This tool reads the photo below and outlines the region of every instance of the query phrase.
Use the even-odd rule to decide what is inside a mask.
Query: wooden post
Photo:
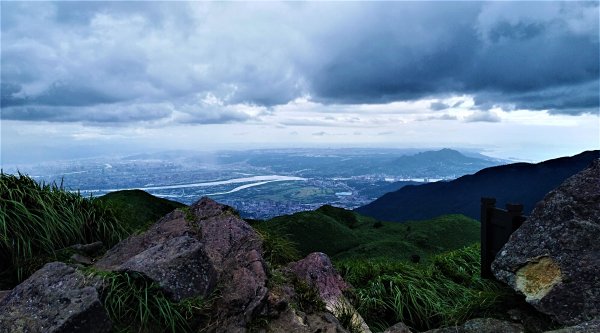
[[[510,226],[511,234],[519,228],[525,220],[524,216],[523,215],[523,208],[524,208],[522,204],[506,204],[506,209],[509,215],[511,224]]]
[[[490,233],[491,229],[491,219],[496,202],[496,198],[481,198],[481,237],[481,247],[480,251],[481,261],[481,278],[493,278],[493,275],[491,271],[491,263],[493,260],[493,256],[490,260],[492,253],[491,248],[492,242]]]

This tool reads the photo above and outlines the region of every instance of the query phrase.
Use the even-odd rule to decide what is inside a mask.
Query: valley
[[[99,196],[119,190],[140,189],[156,196],[189,204],[201,197],[207,196],[236,208],[243,217],[262,219],[314,209],[326,204],[352,209],[365,205],[389,192],[395,191],[406,185],[413,185],[454,179],[463,175],[476,172],[482,168],[502,164],[506,162],[472,153],[463,154],[454,150],[422,151],[410,149],[269,149],[267,150],[231,151],[204,153],[181,151],[47,163],[39,165],[14,166],[4,169],[9,172],[21,171],[29,174],[38,181],[61,184],[68,190],[77,191],[86,196]]]

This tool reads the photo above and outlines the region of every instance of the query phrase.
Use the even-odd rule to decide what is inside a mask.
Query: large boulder
[[[101,302],[98,291],[101,286],[101,280],[92,276],[86,275],[72,267],[60,262],[53,262],[46,265],[12,290],[0,303],[0,332],[4,333],[15,332],[63,332],[102,333],[111,331],[111,322]]]
[[[600,237],[600,160],[596,160],[590,167],[569,178],[539,202],[526,222],[512,235],[507,243],[499,253],[492,265],[492,270],[497,279],[501,280],[525,296],[527,301],[541,312],[549,315],[560,323],[572,325],[600,316]]]
[[[96,263],[96,268],[105,270],[140,273],[159,284],[167,296],[176,301],[198,296],[209,296],[218,287],[219,296],[214,307],[216,311],[214,320],[220,324],[213,327],[214,331],[245,332],[247,323],[252,320],[253,315],[261,310],[267,294],[266,282],[267,278],[266,266],[262,256],[262,241],[258,234],[229,207],[207,198],[203,198],[186,209],[174,211],[161,219],[147,231],[139,235],[132,236],[118,244]]]

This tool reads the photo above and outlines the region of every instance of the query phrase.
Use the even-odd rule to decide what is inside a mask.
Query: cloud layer
[[[1,88],[2,118],[13,120],[125,124],[134,122],[207,124],[256,121],[301,97],[343,111],[343,105],[373,104],[434,99],[427,109],[442,112],[453,106],[440,101],[451,96],[468,95],[473,97],[475,113],[467,121],[498,121],[491,108],[544,110],[552,114],[598,113],[599,104],[599,30],[597,2],[475,2],[424,3],[402,2],[363,3],[148,3],[132,2],[90,3],[81,2],[37,3],[7,2],[2,7],[2,65]],[[436,119],[453,119],[445,113]]]

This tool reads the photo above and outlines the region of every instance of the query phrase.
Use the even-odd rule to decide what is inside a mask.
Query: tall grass
[[[47,258],[55,257],[56,252],[76,243],[88,243],[101,240],[106,246],[110,246],[126,235],[125,231],[114,216],[106,207],[95,200],[82,197],[79,193],[72,193],[55,184],[40,184],[27,175],[13,175],[0,172],[0,288],[5,288],[21,281],[43,264]]]
[[[267,228],[264,224],[253,224],[254,231],[256,231],[263,241],[263,256],[267,263],[274,268],[281,266],[300,259],[300,253],[297,248],[297,244],[277,230]]]
[[[368,323],[377,326],[390,326],[400,321],[418,330],[423,330],[462,323],[472,317],[493,312],[495,307],[500,305],[508,292],[499,284],[491,281],[483,280],[479,277],[479,246],[475,245],[434,257],[431,263],[425,266],[404,262],[381,260],[370,261],[360,260],[349,260],[337,263],[338,268],[345,279],[355,287],[355,300],[358,311]]]
[[[185,299],[180,302],[174,302],[167,298],[156,283],[139,274],[122,272],[92,272],[92,274],[100,275],[103,279],[105,286],[102,296],[104,305],[118,332],[191,332],[205,320],[210,307],[210,298],[197,297]]]

